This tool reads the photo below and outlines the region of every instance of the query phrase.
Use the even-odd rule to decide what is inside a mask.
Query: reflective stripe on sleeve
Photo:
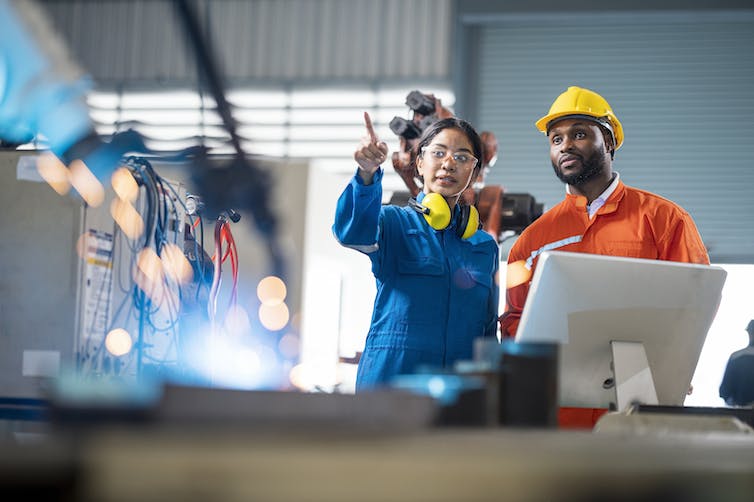
[[[345,247],[349,248],[368,254],[372,253],[378,250],[379,246],[377,243],[369,245],[348,245],[340,243]]]
[[[526,261],[526,268],[531,270],[533,264],[533,260],[539,255],[545,251],[556,249],[567,245],[580,242],[582,239],[582,235],[577,235],[546,244],[538,249],[539,250],[532,251],[530,257]]]

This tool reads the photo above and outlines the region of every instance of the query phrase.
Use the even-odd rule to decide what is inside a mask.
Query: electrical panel
[[[134,210],[129,216],[138,220],[138,225],[121,220],[117,212],[122,201],[116,192],[109,190],[104,203],[96,208],[85,207],[82,232],[78,246],[82,253],[79,289],[79,318],[75,353],[78,373],[83,377],[115,377],[134,378],[146,371],[175,371],[179,361],[178,351],[182,287],[165,272],[161,255],[170,246],[184,252],[186,212],[186,192],[184,184],[159,177],[159,183],[140,182],[138,194],[134,200],[128,202]]]

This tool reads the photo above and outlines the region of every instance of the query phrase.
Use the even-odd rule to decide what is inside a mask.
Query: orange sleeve
[[[528,293],[530,282],[525,283],[506,289],[506,303],[504,313],[499,317],[501,337],[515,337],[521,315]]]
[[[697,229],[695,224],[687,212],[682,217],[677,220],[670,230],[668,238],[665,241],[660,259],[672,261],[710,265],[709,256]]]

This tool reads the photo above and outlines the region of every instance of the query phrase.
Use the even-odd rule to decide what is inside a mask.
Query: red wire
[[[232,285],[229,305],[229,309],[237,304],[238,278],[239,262],[237,248],[229,223],[227,221],[217,220],[215,227],[215,252],[212,258],[214,263],[215,273],[209,299],[208,310],[213,321],[216,313],[222,270],[222,264],[228,259],[230,259],[232,274]],[[224,244],[228,245],[223,253]]]
[[[224,240],[228,243],[228,247],[222,259],[223,263],[224,263],[231,253],[230,241],[232,240],[232,236],[230,234],[230,230],[227,222],[223,224],[222,231],[222,235]]]
[[[234,238],[231,231],[229,223],[226,222],[223,226],[223,235],[228,244],[228,249],[225,257],[230,257],[232,270],[233,284],[231,294],[230,306],[236,305],[237,301],[238,271],[238,258],[237,249]]]

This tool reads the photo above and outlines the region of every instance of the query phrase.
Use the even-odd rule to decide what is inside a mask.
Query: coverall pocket
[[[443,274],[444,268],[441,261],[435,258],[428,256],[419,257],[401,258],[398,262],[398,270],[400,274],[427,276],[439,276]]]
[[[610,241],[605,244],[606,254],[616,256],[634,258],[640,258],[657,259],[657,250],[651,243],[639,241]]]

